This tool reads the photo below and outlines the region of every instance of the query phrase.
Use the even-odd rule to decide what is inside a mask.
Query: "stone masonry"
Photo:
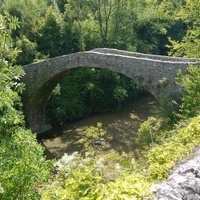
[[[137,53],[124,51],[113,49],[96,49],[89,51],[65,55],[57,57],[40,62],[34,63],[24,66],[24,69],[26,74],[23,78],[23,81],[26,85],[26,89],[22,96],[24,108],[24,112],[28,126],[35,132],[39,133],[50,127],[45,124],[44,110],[46,103],[53,89],[60,80],[68,74],[81,67],[104,68],[120,73],[132,79],[140,86],[142,86],[146,89],[159,101],[161,97],[165,96],[168,97],[178,97],[180,88],[175,83],[175,78],[179,69],[184,73],[186,73],[188,66],[197,64],[198,60],[196,59],[188,59],[177,57],[162,56]]]

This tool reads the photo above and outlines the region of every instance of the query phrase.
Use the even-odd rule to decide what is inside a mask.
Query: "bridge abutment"
[[[28,119],[28,115],[26,119],[27,127],[30,128],[33,133],[38,133],[36,134],[44,133],[44,132],[49,130],[53,127],[47,122],[46,118],[45,113],[44,114],[40,114],[35,117],[30,118],[30,116]]]

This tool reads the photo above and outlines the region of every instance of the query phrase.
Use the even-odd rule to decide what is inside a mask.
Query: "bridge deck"
[[[172,62],[172,63],[175,62],[190,63],[194,64],[198,62],[200,60],[196,58],[192,58],[174,57],[169,56],[155,55],[147,54],[135,52],[131,52],[120,50],[115,49],[101,48],[96,48],[98,49],[94,49],[88,52],[92,53],[90,52],[105,54],[117,55],[121,56],[125,56],[132,57],[137,59],[138,58],[148,60],[158,61],[165,62],[165,61]]]

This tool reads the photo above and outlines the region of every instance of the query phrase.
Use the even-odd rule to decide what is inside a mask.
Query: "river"
[[[104,150],[106,152],[113,150],[120,153],[124,152],[126,153],[130,153],[136,158],[140,156],[139,153],[138,148],[135,142],[135,139],[138,133],[138,129],[142,122],[146,120],[148,116],[152,115],[158,106],[156,101],[152,95],[147,94],[126,103],[120,111],[112,113],[102,114],[97,114],[84,119],[65,124],[59,129],[55,131],[51,131],[47,137],[40,138],[40,142],[45,148],[45,155],[49,158],[61,158],[64,153],[72,153],[75,151],[81,152],[83,149],[82,145],[78,143],[78,140],[81,139],[81,133],[86,129],[91,126],[96,126],[97,122],[103,123],[103,129],[106,130],[106,139],[111,137],[114,139],[108,141]]]

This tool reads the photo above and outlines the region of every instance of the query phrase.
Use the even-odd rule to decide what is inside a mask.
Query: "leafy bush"
[[[37,142],[35,136],[30,131],[25,129],[24,117],[21,110],[22,103],[19,95],[23,90],[23,85],[20,81],[20,79],[23,75],[23,70],[20,66],[16,66],[15,63],[18,50],[12,48],[11,30],[19,26],[17,18],[8,15],[4,16],[0,15],[0,67],[0,199],[12,200],[15,199],[38,199],[39,197],[38,190],[43,181],[46,179],[52,168],[51,162],[46,160],[43,154],[44,150]]]
[[[104,136],[105,134],[105,130],[102,129],[102,126],[103,124],[99,122],[97,123],[97,127],[92,127],[94,126],[89,127],[86,131],[83,132],[83,136],[82,139],[79,140],[79,143],[83,144],[85,149],[88,151],[92,151],[94,150],[95,140],[96,140]],[[104,147],[105,143],[105,142],[101,141],[103,142],[98,145],[99,146],[99,150]]]
[[[39,198],[38,190],[47,178],[52,168],[52,165],[50,161],[46,161],[45,157],[43,156],[44,148],[38,144],[35,136],[31,131],[27,131],[23,128],[17,127],[19,128],[15,128],[15,133],[12,134],[12,136],[1,136],[0,139],[1,144],[0,147],[0,183],[3,191],[0,195],[0,198],[9,200],[18,199],[32,199]]]
[[[139,133],[136,139],[136,143],[138,144],[141,149],[144,149],[152,144],[152,145],[160,143],[171,135],[169,132],[169,131],[171,127],[170,119],[168,118],[158,118],[151,116],[152,117],[148,117],[148,119],[141,124],[139,130],[138,128]]]
[[[168,176],[169,171],[173,168],[180,159],[191,153],[191,150],[200,143],[200,116],[196,116],[198,117],[193,118],[189,124],[188,126],[179,129],[176,134],[173,135],[160,145],[158,145],[151,149],[149,153],[147,155],[147,162],[149,166],[148,171],[149,174],[152,179],[157,181],[160,180],[166,179]]]
[[[41,190],[42,199],[48,200],[49,199],[95,199],[107,199],[111,200],[122,199],[141,199],[150,196],[149,188],[151,184],[139,169],[139,163],[130,156],[124,153],[121,155],[115,152],[111,152],[104,154],[97,152],[91,144],[93,140],[105,134],[101,123],[97,123],[97,127],[91,127],[86,130],[81,141],[81,142],[85,142],[87,151],[84,157],[76,151],[71,155],[66,154],[59,160],[55,164],[56,170],[57,172],[53,179],[53,182],[51,182]]]
[[[200,78],[200,70],[199,66],[190,66],[188,69],[188,73],[185,75],[182,74],[180,70],[178,73],[177,82],[178,86],[179,84],[182,88],[183,86],[182,98],[182,102],[177,113],[174,114],[180,119],[187,119],[187,118],[195,116],[199,111],[200,109],[200,103],[199,105],[200,99],[200,84],[199,86]]]
[[[152,143],[160,143],[170,136],[175,126],[179,126],[179,127],[183,125],[183,123],[187,125],[186,121],[190,118],[195,116],[199,114],[200,106],[199,101],[200,103],[200,88],[199,84],[200,80],[200,70],[199,66],[189,66],[187,75],[183,75],[181,71],[178,72],[176,80],[178,85],[182,87],[182,98],[181,102],[172,101],[171,104],[174,108],[173,110],[171,109],[167,110],[168,114],[166,112],[167,107],[161,107],[160,111],[158,111],[156,117],[149,117],[145,122],[141,124],[138,137],[136,140],[140,147],[142,148]],[[170,131],[168,130],[173,129]]]
[[[116,153],[103,155],[100,156],[96,155],[86,154],[84,159],[79,153],[75,153],[71,155],[65,154],[56,164],[57,169],[57,173],[54,178],[54,181],[48,185],[43,188],[42,193],[42,199],[48,200],[49,199],[87,199],[96,200],[94,199],[102,200],[106,199],[113,200],[138,199],[142,199],[146,197],[150,196],[149,188],[150,184],[147,180],[147,178],[141,174],[132,172],[129,167],[125,167],[121,164],[122,156],[117,155]],[[128,165],[131,166],[131,161]]]
[[[136,97],[144,92],[143,88],[137,86],[133,81],[126,77],[110,71],[106,69],[82,68],[70,74],[63,79],[60,83],[60,92],[52,95],[52,96],[47,106],[46,112],[51,124],[56,126],[61,123],[70,120],[82,118],[87,116],[93,113],[100,113],[105,112],[114,111],[120,108],[123,103],[127,98]]]

